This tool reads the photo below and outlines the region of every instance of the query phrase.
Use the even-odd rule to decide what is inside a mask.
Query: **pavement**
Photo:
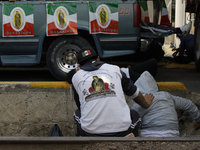
[[[60,88],[68,89],[70,88],[70,84],[66,82],[62,81],[54,82],[37,82],[33,81],[35,82],[0,82],[0,87],[5,86],[13,86],[21,84],[22,85],[26,85],[27,87],[36,88],[43,88],[41,89],[47,88],[62,89]],[[157,82],[157,83],[159,90],[169,90],[167,91],[174,90],[187,91],[187,89],[185,85],[183,83],[179,82]]]
[[[60,89],[65,88],[63,89],[68,89],[70,88],[70,84],[64,81],[40,81],[42,82],[35,81],[29,82],[17,81],[13,82],[4,81],[0,82],[0,86],[13,85],[17,85],[21,84],[22,85],[26,85],[27,87],[36,88],[43,88],[41,89],[49,88]],[[159,90],[174,90],[187,91],[187,89],[185,85],[181,82],[157,82]],[[158,66],[160,67],[167,68],[180,68],[195,69],[195,65],[191,64],[179,64],[173,63],[166,61],[161,61],[163,62],[158,62]],[[113,64],[121,65],[126,64],[128,63],[126,62],[113,62]],[[133,62],[128,65],[136,65],[137,63],[138,62]],[[108,62],[111,63],[112,65],[112,62]]]
[[[136,137],[132,138],[128,137],[77,137],[0,137],[0,143],[1,143],[0,147],[1,149],[18,150],[37,150],[46,149],[53,150],[51,149],[62,150],[64,149],[69,150],[100,150],[98,149],[111,150],[123,149],[132,150],[146,150],[153,149],[158,150],[156,149],[164,150],[179,149],[186,150],[190,149],[194,150],[198,149],[199,143],[199,138],[190,138],[186,137],[182,138],[144,138]]]
[[[40,82],[36,81],[30,82],[16,81],[18,82],[0,82],[0,84],[1,88],[4,84],[4,86],[9,85],[19,85],[17,84],[27,85],[28,87],[37,88],[50,88],[59,89],[61,88],[68,89],[70,88],[70,84],[64,81],[49,81],[43,82],[45,81]],[[185,85],[183,83],[179,82],[157,82],[159,90],[176,90],[187,91],[187,89]],[[172,68],[177,66],[177,64],[169,64],[161,62],[162,63],[158,63],[159,66],[162,66],[166,68]],[[182,68],[191,68],[194,66],[186,65],[181,65]],[[180,67],[180,64],[179,65]]]

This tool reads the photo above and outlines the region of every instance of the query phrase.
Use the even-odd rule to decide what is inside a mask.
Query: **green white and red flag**
[[[163,5],[161,14],[161,18],[160,25],[163,25],[171,27],[171,25],[168,14],[168,9],[167,11],[165,0],[163,0]]]
[[[9,3],[4,3],[3,6],[3,37],[19,37],[30,36],[34,36],[34,29],[33,4],[31,3]]]
[[[114,34],[118,34],[118,2],[116,1],[89,1],[89,15],[90,25],[89,23],[90,29],[90,33],[93,34],[99,33]]]
[[[86,51],[82,52],[82,56],[84,57],[90,55],[91,55],[91,54],[90,50],[84,50]]]
[[[77,28],[77,3],[75,2],[55,2],[51,3],[47,3],[46,5],[47,13],[47,25],[46,30],[47,36],[60,35],[72,34],[76,34],[78,33]]]
[[[148,10],[148,6],[147,1],[139,1],[139,2],[141,9],[142,19],[146,22],[150,22]]]

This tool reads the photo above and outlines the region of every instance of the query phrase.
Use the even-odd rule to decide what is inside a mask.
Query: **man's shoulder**
[[[114,68],[119,69],[119,66],[112,64],[105,63],[101,66],[108,67],[110,67],[114,69]]]
[[[73,81],[75,79],[80,78],[81,75],[82,77],[84,70],[81,69],[79,70],[73,75],[72,80]]]

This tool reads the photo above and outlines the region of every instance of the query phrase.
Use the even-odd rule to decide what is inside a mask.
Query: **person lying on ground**
[[[167,33],[164,37],[172,34],[177,34],[177,36],[182,37],[187,37],[191,29],[192,23],[190,20],[189,23],[184,25],[184,26],[173,28],[175,27],[170,27],[162,25],[159,25],[155,23],[147,22],[142,21],[141,24],[141,31],[144,32],[149,32],[151,30],[156,31],[154,32]]]
[[[186,64],[190,63],[190,62],[195,60],[194,45],[194,35],[190,34],[186,37],[179,37],[180,39],[180,43],[179,48],[173,48],[172,51],[176,51],[173,53],[174,59],[174,61],[177,63]]]
[[[181,97],[172,95],[168,92],[163,91],[159,91],[158,88],[157,84],[155,80],[148,71],[145,71],[138,79],[135,83],[135,84],[140,90],[142,94],[149,93],[153,93],[154,97],[153,101],[150,107],[146,108],[144,108],[140,106],[136,103],[134,103],[131,109],[137,111],[141,118],[142,118],[140,134],[141,137],[178,137],[179,135],[179,126],[178,121],[177,114],[176,110],[183,110],[187,111],[196,122],[195,123],[195,129],[196,129],[200,128],[200,114],[198,109],[192,101]]]

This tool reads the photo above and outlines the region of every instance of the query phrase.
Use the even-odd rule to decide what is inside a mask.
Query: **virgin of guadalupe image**
[[[21,16],[19,12],[17,10],[14,17],[15,17],[15,26],[16,28],[20,28],[21,24]]]
[[[58,17],[59,23],[61,27],[65,25],[64,15],[61,9],[58,14]]]
[[[96,92],[104,90],[104,81],[100,78],[97,76],[93,76],[92,86],[93,90],[94,88]]]
[[[106,24],[106,12],[103,7],[100,12],[101,25],[102,23],[103,25]]]

